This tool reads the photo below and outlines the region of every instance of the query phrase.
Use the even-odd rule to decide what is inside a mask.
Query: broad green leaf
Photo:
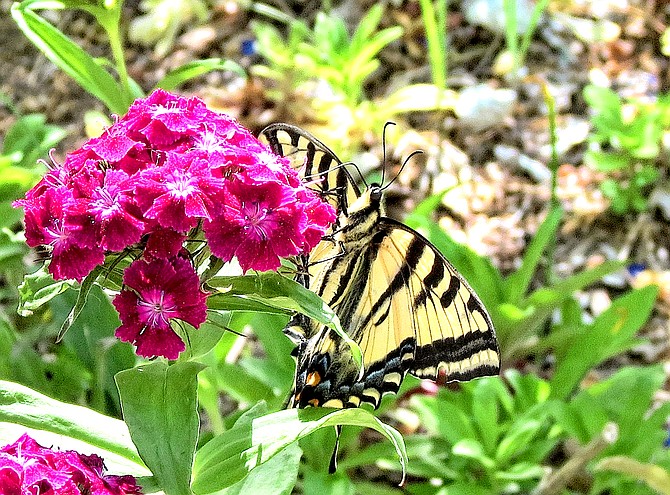
[[[339,468],[337,472],[333,474],[329,474],[326,470],[316,470],[307,465],[302,471],[302,489],[304,494],[333,495],[354,495],[361,492],[357,490],[351,478]],[[389,491],[384,491],[385,495],[389,495]],[[371,494],[365,491],[366,495],[371,495]]]
[[[472,390],[472,415],[479,431],[479,436],[484,446],[487,453],[493,453],[499,440],[499,412],[498,391],[496,386],[497,378],[487,378],[477,379]]]
[[[42,53],[57,66],[73,78],[84,89],[103,102],[111,111],[120,115],[126,112],[128,105],[118,82],[93,59],[90,55],[69,39],[65,35],[30,9],[38,5],[34,2],[28,2],[12,4],[11,13],[19,28]],[[51,8],[57,8],[62,7],[61,2],[51,2]],[[45,2],[40,2],[45,5],[50,5]]]
[[[249,472],[248,476],[220,492],[221,495],[241,495],[252,494],[275,495],[286,495],[290,494],[297,481],[302,451],[296,442],[288,446],[266,462]]]
[[[246,78],[245,71],[240,65],[233,61],[219,58],[210,58],[212,59],[198,60],[189,62],[171,71],[159,81],[156,87],[171,91],[178,87],[185,82],[216,70],[228,71],[234,72],[241,77]]]
[[[427,430],[432,433],[439,435],[453,445],[465,438],[476,438],[478,437],[472,417],[465,407],[458,407],[447,399],[457,394],[449,393],[445,392],[440,394],[436,397],[428,397],[412,396],[411,403],[418,413]]]
[[[117,311],[113,306],[108,295],[99,286],[94,285],[89,294],[85,305],[79,316],[64,339],[66,346],[73,350],[79,361],[78,368],[93,375],[91,393],[88,404],[95,409],[113,412],[120,415],[120,408],[118,392],[113,376],[118,372],[133,367],[136,362],[136,356],[129,344],[119,341],[114,335],[115,329],[119,327],[120,323]],[[55,317],[68,312],[79,296],[72,290],[52,302]]]
[[[505,301],[512,304],[519,304],[524,296],[527,292],[540,260],[548,245],[555,236],[563,215],[563,210],[559,207],[555,207],[548,214],[533,237],[523,257],[521,267],[507,278],[504,283],[506,296]]]
[[[224,333],[229,329],[228,325],[232,319],[232,312],[218,311],[210,311],[207,316],[207,320],[197,329],[190,325],[185,325],[185,329],[188,337],[186,353],[190,359],[201,356],[212,350],[220,340]]]
[[[344,409],[335,411],[325,408],[310,408],[285,410],[244,421],[238,420],[234,427],[204,445],[198,452],[195,459],[193,490],[196,494],[205,494],[220,490],[237,482],[258,466],[268,461],[282,450],[294,442],[321,428],[338,425],[349,425],[372,428],[382,434],[393,443],[404,470],[407,459],[404,445],[401,435],[394,429],[386,425],[369,412],[362,409]]]
[[[123,416],[136,446],[142,458],[151,470],[166,495],[190,495],[190,481],[193,458],[198,436],[199,420],[197,408],[197,374],[204,366],[194,362],[179,362],[169,365],[164,361],[159,361],[117,373],[116,379],[121,399]]]
[[[597,317],[593,324],[585,328],[582,334],[576,338],[573,345],[568,351],[563,361],[557,364],[555,373],[551,381],[553,398],[565,398],[577,385],[589,369],[618,352],[626,343],[631,341],[639,329],[646,321],[652,309],[658,293],[658,288],[654,286],[649,286],[631,291],[615,300],[607,310]]]
[[[316,294],[297,283],[275,272],[264,272],[254,275],[213,277],[208,280],[208,285],[219,292],[208,297],[208,308],[214,309],[232,310],[234,306],[249,301],[262,304],[267,307],[282,310],[286,314],[299,312],[325,325],[339,335],[350,347],[355,361],[360,367],[362,363],[362,356],[360,348],[342,329],[338,318],[334,311]]]
[[[241,402],[250,403],[254,403],[261,400],[270,400],[273,396],[273,392],[269,385],[260,380],[244,369],[240,369],[239,365],[222,362],[215,369],[217,381],[219,384],[219,390],[228,393],[234,399]]]
[[[456,456],[470,458],[479,462],[487,469],[491,469],[495,467],[495,462],[485,453],[483,445],[473,438],[466,438],[456,443],[452,448],[452,453]]]
[[[55,297],[73,287],[75,283],[69,280],[61,281],[55,281],[47,271],[44,265],[40,269],[33,273],[25,276],[23,282],[19,287],[19,293],[20,297],[19,306],[17,310],[18,314],[22,316],[28,316],[32,315],[34,311],[51,300]]]
[[[526,419],[522,421],[520,417],[510,428],[505,437],[501,440],[495,453],[495,458],[498,463],[503,465],[509,462],[517,454],[525,449],[531,442],[536,435],[543,429],[544,421]]]
[[[82,441],[99,448],[116,454],[137,464],[144,466],[131,440],[126,424],[122,421],[105,416],[90,409],[57,401],[16,383],[0,381],[0,421],[21,425],[29,428],[47,431]]]

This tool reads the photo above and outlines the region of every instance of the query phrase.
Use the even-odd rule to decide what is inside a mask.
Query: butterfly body
[[[492,322],[481,301],[460,274],[428,240],[407,226],[384,216],[381,186],[372,183],[362,193],[335,154],[314,137],[299,129],[285,124],[276,124],[262,131],[274,151],[286,156],[303,156],[303,176],[312,178],[324,197],[338,209],[337,222],[304,262],[308,273],[298,277],[303,284],[320,296],[337,314],[343,329],[360,347],[363,355],[363,369],[356,364],[348,343],[325,326],[300,314],[292,319],[284,332],[296,343],[296,378],[289,406],[358,407],[365,403],[377,409],[384,394],[397,392],[406,374],[435,379],[443,373],[447,380],[466,380],[479,376],[498,374],[499,368],[499,353]]]

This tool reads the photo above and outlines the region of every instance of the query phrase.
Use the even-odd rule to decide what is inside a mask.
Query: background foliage
[[[93,285],[80,315],[59,343],[55,339],[78,297],[76,284],[51,282],[35,270],[22,236],[19,211],[9,206],[40,178],[48,151],[68,135],[42,115],[14,113],[12,126],[4,132],[0,168],[0,265],[2,304],[0,323],[0,432],[11,442],[18,426],[83,441],[104,454],[113,467],[139,475],[146,490],[169,493],[270,493],[551,494],[670,494],[667,373],[662,361],[646,365],[624,356],[646,342],[640,334],[651,317],[668,316],[662,302],[670,281],[647,271],[646,283],[618,286],[600,312],[584,307],[582,297],[605,277],[623,273],[636,256],[635,251],[565,274],[556,246],[575,214],[558,196],[560,138],[554,97],[556,83],[532,71],[546,38],[534,37],[539,26],[559,22],[574,42],[589,44],[587,27],[606,34],[611,21],[582,18],[549,8],[549,2],[490,1],[504,45],[492,45],[496,57],[477,56],[501,88],[479,94],[476,107],[464,91],[450,88],[450,72],[462,74],[472,67],[454,58],[448,22],[465,13],[466,23],[478,25],[468,14],[471,2],[409,2],[410,21],[393,23],[386,16],[393,6],[358,2],[350,18],[326,4],[305,19],[273,3],[208,3],[199,1],[143,2],[142,12],[124,11],[122,2],[24,0],[11,5],[12,20],[41,53],[94,98],[103,114],[123,114],[132,100],[152,88],[129,75],[126,47],[146,43],[160,62],[188,22],[210,20],[221,9],[233,5],[250,18],[239,55],[192,60],[165,71],[152,85],[169,89],[206,87],[208,75],[223,73],[270,106],[278,119],[305,124],[346,160],[379,142],[382,126],[389,118],[399,120],[402,131],[390,136],[390,147],[400,146],[401,137],[428,124],[442,132],[439,142],[459,132],[445,128],[451,118],[470,133],[493,132],[467,126],[468,119],[486,120],[528,73],[543,96],[546,128],[551,130],[551,152],[545,160],[549,198],[517,264],[503,268],[450,237],[435,219],[443,215],[450,190],[428,191],[405,222],[424,233],[470,281],[491,313],[500,341],[505,371],[499,376],[436,389],[408,376],[397,398],[387,398],[379,411],[282,411],[293,377],[292,344],[280,333],[292,309],[285,296],[308,305],[293,288],[262,293],[250,275],[217,309],[228,310],[194,334],[186,357],[175,364],[138,361],[131,348],[112,337],[119,320],[105,292]],[[668,100],[661,92],[645,98],[623,96],[596,80],[580,88],[591,125],[579,155],[580,167],[601,173],[599,185],[610,209],[600,214],[628,226],[652,214],[651,194],[667,181]],[[411,36],[419,36],[428,53],[423,65],[429,76],[384,88],[373,75],[386,71],[383,54],[411,52]],[[45,9],[85,12],[104,32],[106,57],[90,54]],[[327,474],[334,424],[358,425],[343,428],[337,473]],[[359,165],[371,180],[380,175],[363,161]],[[482,20],[476,30],[495,29]],[[661,48],[660,34],[651,42]]]

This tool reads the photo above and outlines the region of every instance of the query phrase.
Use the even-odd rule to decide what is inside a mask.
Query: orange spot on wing
[[[321,381],[320,373],[316,372],[312,372],[308,374],[305,384],[308,386],[314,386],[318,385]]]

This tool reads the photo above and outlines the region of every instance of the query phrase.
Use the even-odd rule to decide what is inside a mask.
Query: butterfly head
[[[377,203],[381,201],[383,194],[383,189],[380,184],[375,183],[371,183],[368,187],[368,192],[371,202],[375,202]]]

